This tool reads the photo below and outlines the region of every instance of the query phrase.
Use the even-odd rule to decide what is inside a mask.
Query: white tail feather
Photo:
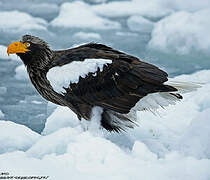
[[[169,92],[162,92],[149,94],[141,99],[140,100],[133,109],[136,110],[141,111],[145,110],[153,112],[155,114],[157,114],[157,109],[166,107],[170,105],[175,105],[177,101],[180,101],[180,99],[174,95],[176,93],[186,93],[191,92],[196,90],[202,86],[202,83],[186,82],[171,81],[166,83],[166,85],[169,85],[175,87],[178,91],[173,94],[171,93]]]
[[[188,82],[172,81],[170,81],[164,84],[169,85],[175,87],[178,91],[180,93],[186,93],[194,91],[201,87],[202,87],[203,84],[202,83]]]
[[[157,109],[166,107],[170,105],[175,105],[177,101],[181,101],[177,97],[167,92],[162,92],[158,93],[155,93],[149,94],[141,99],[136,105],[134,108],[134,110],[142,111],[144,110],[154,112],[152,113],[157,114]]]

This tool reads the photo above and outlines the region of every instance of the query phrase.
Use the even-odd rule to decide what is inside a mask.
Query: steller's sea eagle
[[[37,37],[30,35],[24,35],[21,40],[10,44],[7,50],[8,55],[14,53],[18,55],[26,66],[31,82],[40,94],[45,99],[59,105],[68,107],[77,115],[79,119],[91,120],[95,108],[100,112],[100,121],[102,127],[109,131],[119,132],[128,128],[132,128],[135,124],[135,117],[136,110],[154,110],[160,107],[168,106],[183,98],[178,92],[178,88],[192,89],[196,87],[188,84],[186,86],[178,84],[178,87],[164,83],[168,81],[168,74],[154,65],[142,61],[135,57],[111,48],[103,44],[91,43],[79,46],[74,48],[63,50],[52,50],[46,42]]]

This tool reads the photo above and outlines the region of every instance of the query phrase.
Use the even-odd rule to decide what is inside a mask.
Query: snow
[[[208,57],[210,52],[209,31],[210,0],[176,0],[172,1],[166,0],[86,0],[80,1],[52,0],[30,0],[20,0],[18,4],[15,0],[0,0],[0,31],[1,35],[0,44],[0,72],[1,76],[0,87],[0,119],[9,119],[13,121],[28,123],[33,129],[42,129],[36,125],[45,119],[40,117],[46,113],[46,105],[28,82],[28,76],[24,65],[17,66],[19,58],[15,55],[8,56],[6,52],[8,44],[17,40],[24,34],[29,33],[42,37],[54,48],[65,48],[86,41],[102,41],[106,44],[110,44],[116,48],[145,59],[158,65],[164,66],[171,75],[194,72],[200,69],[207,69],[191,74],[180,75],[170,80],[203,83],[202,87],[195,91],[184,95],[184,99],[179,102],[174,106],[170,106],[164,109],[159,109],[156,116],[150,112],[138,112],[138,126],[126,133],[109,133],[99,128],[100,118],[96,118],[91,122],[83,120],[80,122],[75,114],[68,108],[49,104],[47,108],[47,119],[44,129],[40,135],[25,126],[7,121],[0,120],[0,172],[8,172],[12,175],[47,175],[49,180],[83,179],[92,180],[96,179],[107,180],[125,180],[129,179],[162,180],[210,180],[210,174],[210,95],[210,74]]]
[[[196,11],[207,8],[210,8],[210,0],[204,0],[200,1],[192,0],[194,1],[190,0],[184,0],[186,1],[180,0],[175,0],[172,2],[171,0],[170,3],[166,1],[165,0],[165,4],[169,7],[173,8],[175,10],[181,10],[190,11],[188,12]]]
[[[97,15],[96,14],[95,12],[91,10],[91,6],[83,2],[79,1],[78,2],[66,3],[62,4],[61,6],[59,15],[51,22],[52,27],[53,26],[59,27],[74,28],[84,28],[102,30],[114,29],[118,29],[121,27],[120,23],[103,18]]]
[[[15,74],[16,72],[15,77],[17,80],[28,80],[29,79],[26,68],[23,64],[18,66],[17,66],[15,70]]]
[[[26,13],[17,11],[5,11],[0,12],[0,31],[4,31],[17,32],[34,29],[37,30],[47,30],[47,22],[44,20],[40,18],[36,18]]]
[[[131,16],[129,19],[128,17],[127,24],[130,30],[134,31],[147,32],[151,32],[153,28],[153,22],[150,21],[150,20],[143,18],[145,17],[139,16]]]
[[[91,32],[89,33],[84,32],[80,31],[80,32],[75,33],[73,36],[80,39],[85,40],[100,40],[101,38],[100,34]]]
[[[4,114],[0,109],[0,118],[4,118],[5,115]]]
[[[28,128],[22,125],[17,124],[10,121],[2,121],[1,119],[0,124],[0,154],[8,152],[16,151],[20,150],[25,151],[31,147],[40,137],[40,135],[34,132]]]
[[[12,54],[9,56],[8,57],[7,51],[7,47],[2,45],[0,45],[0,59],[4,59],[9,60],[7,59],[15,60],[19,60],[18,56],[14,54]]]
[[[159,18],[167,15],[175,11],[170,7],[168,8],[166,4],[165,4],[163,0],[149,0],[151,1],[143,0],[132,0],[130,1],[115,1],[107,3],[100,4],[98,5],[92,6],[93,11],[95,12],[99,15],[106,17],[125,17],[135,15],[139,15],[151,18]]]
[[[42,133],[43,135],[47,135],[52,133],[62,128],[67,127],[74,127],[78,126],[79,122],[77,117],[76,114],[71,111],[70,111],[68,107],[64,107],[58,106],[53,112],[47,119],[45,126],[45,127]],[[62,118],[61,116],[62,113]]]
[[[7,1],[5,0],[1,0],[4,1],[1,5],[0,3],[0,9],[3,11],[11,11],[15,9],[16,10],[23,12],[25,12],[32,15],[33,16],[38,17],[42,17],[45,19],[51,19],[58,14],[59,8],[60,7],[56,4],[52,3],[52,0],[48,3],[45,2],[47,1],[43,1],[37,2],[40,0],[36,1],[31,1],[23,0],[19,0],[19,2],[18,4],[16,0],[11,0]]]
[[[76,179],[112,179],[110,180],[143,179],[153,180],[158,179],[168,180],[175,179],[184,180],[188,179],[195,180],[208,180],[210,177],[210,173],[209,169],[210,165],[210,146],[209,142],[210,134],[210,123],[209,119],[210,107],[210,99],[209,95],[210,89],[210,70],[205,70],[189,75],[182,75],[172,79],[175,81],[197,81],[206,83],[196,91],[184,95],[184,99],[175,106],[159,110],[160,116],[155,116],[149,112],[139,112],[138,117],[139,127],[124,133],[119,134],[106,132],[100,133],[93,133],[98,130],[97,126],[84,131],[81,126],[75,114],[66,107],[62,107],[58,106],[47,120],[45,128],[41,136],[34,133],[24,126],[9,122],[1,121],[0,140],[0,144],[4,144],[1,148],[0,162],[4,165],[3,169],[13,174],[20,175],[44,175],[49,176],[49,179]],[[96,117],[100,114],[100,109],[96,109]],[[96,125],[99,118],[95,118]]]
[[[56,92],[60,93],[65,91],[63,87],[68,88],[71,82],[72,83],[76,83],[78,82],[80,77],[84,78],[88,75],[87,74],[91,72],[95,74],[99,67],[100,71],[102,71],[104,65],[112,63],[112,61],[111,60],[103,59],[86,59],[83,61],[75,61],[65,65],[61,66],[54,67],[49,70],[47,74],[47,78],[50,82],[51,85]]]
[[[208,106],[208,108],[204,110],[195,117],[192,120],[188,129],[184,134],[179,143],[179,150],[185,153],[186,154],[200,158],[210,157],[210,141],[207,140],[210,136],[210,133],[208,125],[210,124],[210,119],[209,117],[210,113],[210,109]],[[207,141],[204,141],[205,138]],[[200,140],[202,139],[203,141]]]
[[[183,11],[175,13],[161,20],[156,24],[155,23],[154,29],[152,33],[152,38],[149,43],[149,48],[168,53],[187,54],[196,53],[209,54],[210,50],[210,38],[209,40],[210,32],[207,30],[210,28],[209,21],[208,17],[210,16],[210,8],[205,10],[198,11],[194,13],[186,12]]]

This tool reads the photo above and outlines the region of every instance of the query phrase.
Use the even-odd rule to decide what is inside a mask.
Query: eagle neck
[[[46,49],[42,49],[37,52],[33,53],[29,54],[31,53],[23,54],[25,53],[19,53],[17,54],[21,59],[25,65],[26,66],[35,70],[39,70],[37,69],[43,70],[47,70],[50,65],[54,56],[54,53],[48,48],[44,48]]]

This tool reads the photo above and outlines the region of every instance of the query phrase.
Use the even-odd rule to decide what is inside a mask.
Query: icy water
[[[154,48],[159,42],[158,38],[155,43],[150,41],[156,33],[159,32],[156,36],[160,37],[160,43],[162,39],[161,34],[158,30],[154,31],[154,28],[159,21],[171,14],[167,12],[163,15],[157,13],[156,17],[153,15],[149,16],[146,10],[145,12],[146,22],[139,19],[135,20],[135,18],[128,20],[131,16],[141,16],[132,13],[128,14],[119,13],[118,15],[106,13],[106,11],[98,12],[95,6],[106,1],[86,1],[87,4],[77,4],[73,7],[69,6],[69,11],[75,11],[70,8],[76,8],[87,9],[87,17],[91,16],[91,19],[88,20],[96,22],[89,26],[84,26],[79,23],[81,19],[76,20],[68,24],[62,23],[63,21],[68,22],[74,14],[65,14],[68,9],[62,9],[61,3],[65,1],[45,1],[45,4],[38,1],[27,1],[23,0],[19,1],[7,1],[1,0],[0,3],[0,45],[6,46],[15,40],[19,40],[22,35],[27,34],[31,34],[36,35],[49,42],[50,46],[55,49],[63,49],[83,43],[90,42],[97,42],[106,44],[120,50],[136,56],[145,61],[155,64],[168,72],[170,77],[173,77],[182,74],[188,74],[200,70],[210,68],[209,57],[209,44],[195,52],[195,45],[189,46],[188,39],[180,41],[176,31],[173,35],[178,37],[173,43],[178,44],[174,47],[170,44],[171,38],[170,34],[164,43],[158,47],[161,49],[166,44],[165,50],[161,50]],[[42,131],[47,116],[47,103],[36,91],[31,84],[28,79],[15,78],[15,70],[23,62],[4,58],[6,57],[0,55],[0,109],[4,115],[1,119],[13,121],[17,123],[23,124],[38,132]],[[181,52],[177,48],[186,43]],[[92,12],[91,7],[95,7],[95,13]],[[13,21],[11,23],[4,19],[7,18]],[[180,31],[184,38],[185,38],[185,32]],[[55,24],[55,18],[61,18]],[[61,11],[64,11],[62,16],[58,16]],[[203,40],[202,34],[197,36]],[[86,19],[84,19],[84,24],[88,24]],[[94,15],[89,15],[91,11]],[[100,16],[100,20],[96,19]],[[193,11],[196,8],[192,7]],[[196,21],[193,25],[196,26]],[[196,37],[191,41],[196,40]],[[105,18],[107,21],[103,22]],[[103,26],[105,28],[99,28]],[[168,30],[163,28],[162,30]]]

